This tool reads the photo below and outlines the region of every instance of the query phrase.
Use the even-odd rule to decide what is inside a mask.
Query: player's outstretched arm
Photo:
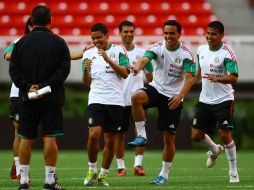
[[[132,69],[133,75],[136,75],[139,71],[143,69],[146,64],[150,61],[151,61],[151,58],[145,56],[141,58],[135,65]]]

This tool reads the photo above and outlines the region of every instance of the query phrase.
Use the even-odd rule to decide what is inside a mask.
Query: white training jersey
[[[201,70],[202,84],[202,90],[200,96],[199,101],[208,104],[217,104],[229,100],[234,100],[234,91],[231,84],[224,84],[217,82],[212,82],[206,79],[206,75],[209,74],[217,76],[222,77],[230,73],[234,73],[238,75],[238,69],[236,56],[233,50],[226,44],[222,43],[222,46],[217,50],[213,51],[209,50],[209,46],[206,44],[199,47],[197,52],[198,60],[198,66]]]
[[[13,97],[19,97],[19,89],[20,88],[16,87],[14,83],[12,83],[10,94],[10,98]],[[9,52],[12,52],[15,44],[19,41],[20,38],[19,38],[15,40],[5,49],[4,54],[4,55]]]
[[[87,59],[91,59],[92,61],[90,73],[91,77],[91,82],[89,96],[88,101],[88,105],[91,104],[96,103],[108,105],[117,105],[124,106],[124,100],[123,93],[121,87],[121,80],[122,80],[121,76],[117,74],[109,64],[105,61],[103,57],[98,54],[98,48],[94,47],[84,52],[83,56],[83,60]],[[105,50],[108,56],[116,63],[122,66],[127,66],[129,62],[126,56],[126,50],[122,46],[118,45],[111,44],[109,48]]]
[[[10,98],[13,97],[19,97],[19,88],[17,87],[16,86],[13,82],[12,84],[10,94]]]
[[[194,56],[190,50],[181,43],[179,43],[179,47],[174,50],[167,50],[165,43],[165,39],[152,45],[150,48],[146,50],[145,56],[149,57],[155,61],[155,68],[153,81],[149,84],[152,86],[160,93],[168,97],[176,96],[181,90],[183,86],[184,82],[183,72],[189,72],[195,74],[196,69]]]
[[[146,64],[144,70],[142,70],[136,75],[134,77],[132,73],[130,73],[126,79],[122,80],[122,87],[124,96],[125,106],[130,106],[131,104],[131,97],[134,92],[139,89],[144,87],[144,79],[143,81],[144,74],[153,72],[153,68],[151,62],[150,62]],[[132,66],[134,66],[139,59],[144,55],[145,51],[144,49],[135,45],[134,44],[134,48],[128,51],[127,50],[127,54],[129,59],[129,64]]]

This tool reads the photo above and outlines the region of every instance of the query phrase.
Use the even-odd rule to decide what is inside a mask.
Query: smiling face
[[[178,33],[177,27],[175,26],[169,25],[165,25],[164,30],[163,28],[164,34],[164,38],[166,42],[166,47],[170,49],[176,49],[178,46],[179,41],[178,41],[181,35],[181,33]]]
[[[224,37],[224,33],[221,33],[218,31],[219,30],[214,28],[208,27],[206,33],[206,38],[210,49],[218,49],[220,47],[222,38]]]
[[[109,44],[108,39],[109,39],[109,35],[107,34],[102,33],[104,32],[98,31],[93,31],[95,32],[91,32],[91,38],[94,45],[99,49],[105,49],[107,48]]]
[[[134,36],[134,27],[132,26],[124,26],[123,25],[122,30],[120,33],[121,38],[123,43],[126,44],[131,44],[133,42]]]

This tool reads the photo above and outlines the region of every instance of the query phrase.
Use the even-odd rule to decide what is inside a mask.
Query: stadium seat
[[[184,35],[202,34],[204,29],[210,21],[218,19],[213,14],[212,6],[204,0],[152,0],[144,0],[140,1],[134,0],[121,0],[117,1],[111,0],[85,0],[56,0],[52,1],[48,0],[20,0],[22,1],[15,0],[11,1],[7,0],[2,0],[0,3],[0,19],[1,35],[5,34],[9,36],[10,32],[9,29],[12,28],[12,35],[15,28],[19,35],[20,29],[18,28],[23,28],[26,20],[29,15],[31,15],[31,11],[34,6],[41,4],[49,6],[52,11],[52,27],[55,28],[55,31],[62,35],[81,35],[90,34],[84,29],[86,28],[90,29],[93,24],[99,22],[103,22],[110,28],[110,32],[114,34],[118,32],[118,24],[124,20],[129,20],[135,23],[137,30],[137,35],[156,35],[161,34],[161,27],[166,20],[173,19],[177,19],[182,23],[184,30]]]

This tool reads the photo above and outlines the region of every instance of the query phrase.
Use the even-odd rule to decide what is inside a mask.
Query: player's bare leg
[[[136,128],[137,132],[137,138],[133,141],[132,141],[127,144],[132,147],[141,147],[146,146],[147,142],[146,132],[145,125],[145,111],[143,106],[147,104],[148,102],[148,97],[145,91],[141,90],[139,90],[133,94],[132,99],[132,113]]]
[[[124,161],[125,142],[125,133],[123,132],[121,133],[120,133],[116,135],[115,150],[116,159],[118,168],[117,173],[118,176],[126,176],[126,169]]]

